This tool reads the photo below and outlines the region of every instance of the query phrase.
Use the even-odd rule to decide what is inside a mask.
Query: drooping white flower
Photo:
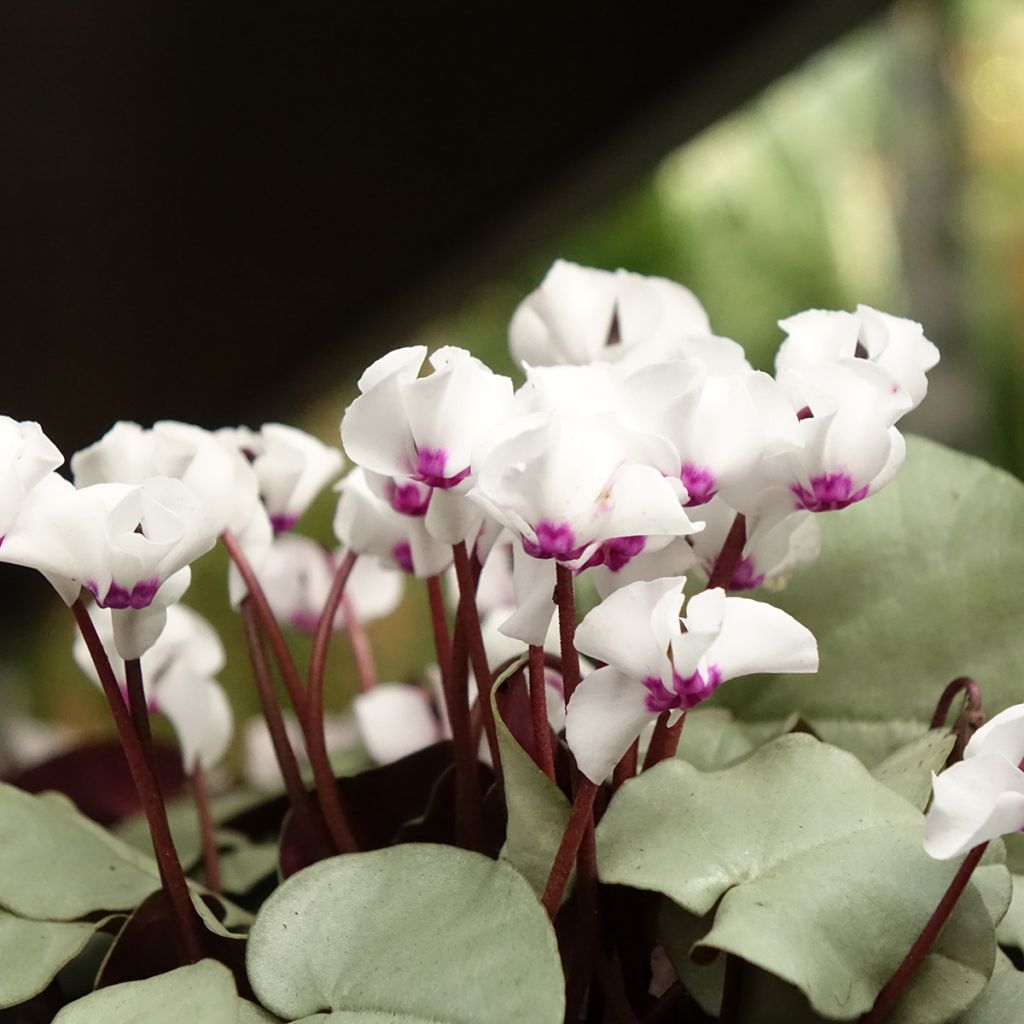
[[[949,859],[960,855],[980,844],[1024,829],[1024,775],[1019,766],[1024,756],[1024,703],[1005,709],[977,730],[965,747],[963,760],[954,764],[938,775],[932,775],[933,799],[925,820],[923,841],[925,850],[934,859]]]
[[[64,462],[63,456],[53,443],[46,437],[38,423],[31,421],[19,422],[5,416],[0,416],[0,543],[17,518],[28,494]]]
[[[315,633],[340,563],[341,553],[326,550],[310,538],[289,534],[277,537],[259,576],[275,618],[305,633]],[[346,604],[350,604],[360,622],[368,622],[391,614],[401,601],[404,590],[403,572],[384,566],[374,557],[364,556],[357,559],[345,587],[345,601],[339,606],[333,629],[344,629]]]
[[[880,392],[888,392],[905,411],[920,404],[927,391],[926,373],[939,362],[939,350],[925,337],[920,324],[860,305],[855,312],[808,310],[779,322],[787,337],[779,349],[776,362],[778,379],[792,392],[799,408],[823,387],[829,386],[823,372],[831,366],[855,370],[867,362],[882,371],[875,379]]]
[[[432,537],[425,527],[422,517],[402,515],[372,492],[362,469],[356,468],[348,473],[338,486],[340,497],[334,520],[334,532],[343,546],[359,555],[373,555],[384,563],[423,578],[443,573],[452,562],[452,550],[450,546]]]
[[[582,652],[606,663],[577,686],[567,709],[566,738],[582,772],[595,783],[602,782],[646,725],[667,711],[672,719],[709,697],[719,685],[730,679],[757,672],[815,672],[818,666],[817,644],[811,632],[787,614],[759,601],[725,596],[721,588],[705,591],[690,600],[682,620],[684,577],[633,583],[614,592],[584,618],[576,632],[576,647]]]
[[[250,461],[258,482],[259,495],[268,514],[275,534],[286,532],[294,526],[323,489],[337,478],[344,464],[342,453],[302,430],[279,423],[266,423],[257,431],[221,432],[219,436],[229,444],[233,443]]]
[[[69,606],[78,598],[82,587],[92,593],[101,608],[111,608],[116,647],[123,658],[139,658],[155,641],[163,628],[167,607],[179,601],[190,581],[190,563],[214,546],[217,531],[194,494],[179,481],[157,476],[140,485],[96,484],[78,490],[56,476],[49,485],[35,488],[0,551],[0,560],[33,568],[44,574]]]
[[[560,259],[552,265],[542,283],[519,304],[509,324],[509,342],[512,355],[520,363],[532,365],[582,364],[615,359],[636,345],[711,333],[704,307],[688,289],[667,279],[640,275],[621,270],[613,272],[580,266]]]
[[[364,742],[373,760],[380,764],[388,764],[442,740],[446,734],[445,725],[428,692],[417,686],[396,682],[385,682],[359,694],[353,699],[352,708]]]
[[[395,350],[371,365],[358,382],[361,393],[347,409],[340,425],[345,450],[354,463],[383,478],[391,489],[383,495],[397,511],[413,516],[423,515],[428,532],[449,544],[472,539],[482,520],[476,507],[463,500],[472,483],[472,452],[479,440],[512,411],[513,393],[511,379],[496,374],[464,350],[447,346],[430,355],[431,375],[418,377],[427,350],[424,346]]]
[[[265,718],[261,715],[251,718],[245,725],[242,733],[243,751],[243,773],[247,784],[261,791],[274,792],[282,789],[283,781]],[[338,714],[326,714],[323,719],[326,748],[330,754],[347,749],[357,753],[360,739],[354,716],[349,712]],[[286,710],[282,715],[286,734],[300,768],[307,769],[308,765],[302,730],[293,713]]]
[[[219,637],[210,623],[191,608],[178,604],[168,608],[166,625],[156,642],[142,655],[141,664],[145,694],[150,711],[163,713],[170,721],[178,738],[186,771],[191,771],[197,761],[207,769],[219,763],[227,749],[233,733],[233,715],[227,696],[215,677],[225,666],[225,652]],[[116,646],[112,615],[97,606],[91,606],[90,614],[110,661],[115,676],[123,690],[126,684],[125,663]],[[76,634],[73,649],[75,661],[95,683],[100,681],[82,636]]]

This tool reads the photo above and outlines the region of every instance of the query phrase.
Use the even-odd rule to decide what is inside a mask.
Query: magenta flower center
[[[809,489],[800,484],[793,484],[790,489],[797,499],[796,508],[815,512],[839,510],[865,498],[868,494],[869,488],[868,483],[854,491],[854,481],[848,473],[838,472],[821,474],[811,478],[811,488]]]
[[[687,490],[689,497],[687,503],[687,507],[695,506],[704,504],[713,498],[717,490],[717,482],[713,473],[706,468],[687,462],[681,467],[680,478]]]
[[[272,527],[275,536],[290,531],[296,524],[298,520],[298,516],[294,514],[286,512],[269,516]]]
[[[630,536],[611,539],[603,543],[579,570],[579,572],[604,564],[612,572],[616,573],[620,571],[635,557],[643,551],[646,545],[646,536]]]
[[[572,527],[566,522],[556,522],[549,520],[541,520],[535,525],[536,542],[524,536],[522,542],[524,551],[532,557],[542,559],[554,558],[563,561],[570,561],[581,556],[587,545],[578,545]]]
[[[410,544],[406,540],[395,544],[391,551],[392,556],[397,565],[404,571],[412,575],[414,571],[411,548]]]
[[[98,590],[98,584],[94,581],[86,581],[85,586],[95,597],[99,607],[114,609],[142,609],[148,607],[152,602],[160,586],[160,581],[157,576],[137,582],[129,589],[112,580],[105,595],[101,596]]]
[[[757,574],[754,559],[750,556],[745,556],[740,560],[735,569],[728,589],[735,590],[747,590],[754,589],[761,585],[766,577],[764,573]]]
[[[659,677],[646,677],[641,681],[647,690],[645,705],[649,713],[658,714],[672,710],[688,710],[708,698],[722,682],[721,672],[717,665],[710,665],[705,676],[698,670],[689,676],[683,677],[677,672],[673,672],[672,690],[667,690]]]
[[[437,487],[441,489],[450,489],[457,485],[469,475],[470,467],[466,467],[450,476],[446,475],[448,454],[444,449],[420,448],[417,451],[417,461],[416,468],[413,474],[416,479],[432,487]]]
[[[392,508],[402,514],[419,517],[426,514],[430,501],[432,491],[419,483],[410,481],[399,483],[393,480],[389,480],[386,486],[386,496]]]

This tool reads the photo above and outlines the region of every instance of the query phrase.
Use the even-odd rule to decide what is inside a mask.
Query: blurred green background
[[[511,270],[393,344],[455,344],[468,347],[499,371],[514,373],[504,341],[510,313],[556,258],[671,277],[691,287],[705,304],[715,331],[743,342],[756,366],[770,370],[780,334],[775,321],[807,307],[851,308],[860,301],[919,320],[944,354],[927,402],[905,425],[1022,474],[1024,461],[1024,6],[1007,0],[964,0],[951,4],[903,3],[779,81],[759,98],[672,153],[626,193],[545,245]],[[56,608],[51,627],[18,677],[46,681],[21,687],[14,706],[71,720],[88,734],[108,728],[103,704],[70,660],[70,620]],[[238,619],[225,609],[224,559],[218,551],[198,565],[189,602],[215,621],[231,651],[224,675],[240,722],[255,712]],[[402,610],[371,628],[382,679],[412,679],[430,656],[423,586],[411,580]],[[352,380],[294,415],[294,421],[336,444],[339,416],[355,390]],[[343,638],[337,638],[329,668],[329,700],[340,707],[350,689],[351,666]],[[329,543],[333,498],[326,496],[299,528]],[[309,641],[296,635],[295,649],[304,662]],[[69,636],[66,650],[52,640],[59,630]]]

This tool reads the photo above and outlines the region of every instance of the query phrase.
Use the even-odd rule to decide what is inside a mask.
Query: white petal
[[[1018,704],[1005,709],[988,721],[975,732],[965,748],[964,757],[969,758],[981,755],[998,754],[1014,765],[1018,765],[1024,757],[1024,704]]]
[[[530,645],[543,645],[555,612],[553,596],[556,580],[556,565],[553,559],[536,559],[524,553],[520,545],[516,544],[513,550],[513,583],[516,601],[516,611],[498,628],[502,634]]]
[[[158,472],[155,463],[155,442],[151,431],[146,430],[136,423],[128,421],[119,421],[97,442],[75,453],[69,461],[76,486],[82,487],[101,482],[141,483]]]
[[[383,683],[354,697],[352,706],[367,749],[375,761],[380,764],[390,763],[441,740],[441,725],[432,708],[429,695],[421,688],[401,683]]]
[[[962,854],[980,843],[1024,828],[1024,774],[999,754],[982,754],[955,764],[938,776],[933,775],[933,801],[926,818],[923,837],[925,852],[937,859],[948,859]]]
[[[628,536],[683,536],[699,532],[703,524],[693,522],[679,503],[676,493],[664,476],[653,467],[626,463],[619,469],[614,478],[610,492],[611,508],[609,513],[587,539],[601,541]]]
[[[646,724],[656,718],[646,707],[646,689],[634,680],[607,665],[593,672],[578,685],[569,703],[566,716],[566,740],[582,773],[593,782],[599,784],[608,778],[615,766]]]
[[[154,689],[158,708],[171,722],[178,737],[185,769],[190,772],[198,758],[205,770],[214,767],[224,756],[233,734],[233,716],[231,707],[223,688],[214,680],[178,671],[170,674]]]

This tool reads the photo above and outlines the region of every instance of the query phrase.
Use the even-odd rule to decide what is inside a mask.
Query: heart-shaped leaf
[[[231,974],[225,967],[211,960],[204,961],[147,979],[103,988],[68,1005],[55,1017],[54,1024],[134,1024],[143,1020],[148,1024],[178,1024],[182,1021],[195,1021],[204,1024],[238,1024],[242,1001],[238,998]]]
[[[1024,663],[1024,588],[1019,584],[1024,575],[1024,485],[1004,471],[921,438],[909,438],[906,464],[893,482],[880,493],[843,511],[819,516],[823,531],[823,552],[818,562],[793,576],[785,588],[762,596],[808,626],[818,639],[821,661],[818,675],[738,679],[720,688],[715,698],[750,719],[781,718],[797,709],[809,717],[885,720],[893,717],[929,720],[942,687],[957,675],[969,675],[978,680],[990,715],[1020,700],[1019,666]]]
[[[951,880],[956,865],[932,860],[922,852],[920,812],[876,780],[854,757],[805,735],[790,735],[771,742],[731,769],[704,775],[679,759],[667,761],[624,785],[615,796],[597,831],[599,875],[604,882],[661,892],[697,917],[715,910],[711,929],[700,941],[706,949],[732,952],[795,985],[806,994],[816,1012],[832,1019],[851,1019],[866,1011],[904,956]],[[977,890],[971,886],[947,925],[947,957],[963,968],[960,1008],[984,986],[995,958],[994,927]]]
[[[947,730],[937,729],[930,731],[897,750],[872,768],[872,775],[903,797],[923,812],[931,795],[931,775],[941,771],[955,743],[955,737]]]
[[[73,921],[96,911],[131,910],[160,886],[156,865],[73,809],[68,802],[34,796],[8,785],[0,784],[0,906],[19,916],[36,920]]]
[[[563,983],[553,929],[530,887],[515,869],[477,854],[439,845],[409,844],[384,850],[336,857],[318,863],[291,877],[270,897],[258,916],[249,937],[248,972],[254,990],[262,1004],[288,1020],[332,1012],[349,1024],[377,1024],[389,1020],[415,1024],[457,1021],[461,1024],[560,1024],[564,1010]]]

